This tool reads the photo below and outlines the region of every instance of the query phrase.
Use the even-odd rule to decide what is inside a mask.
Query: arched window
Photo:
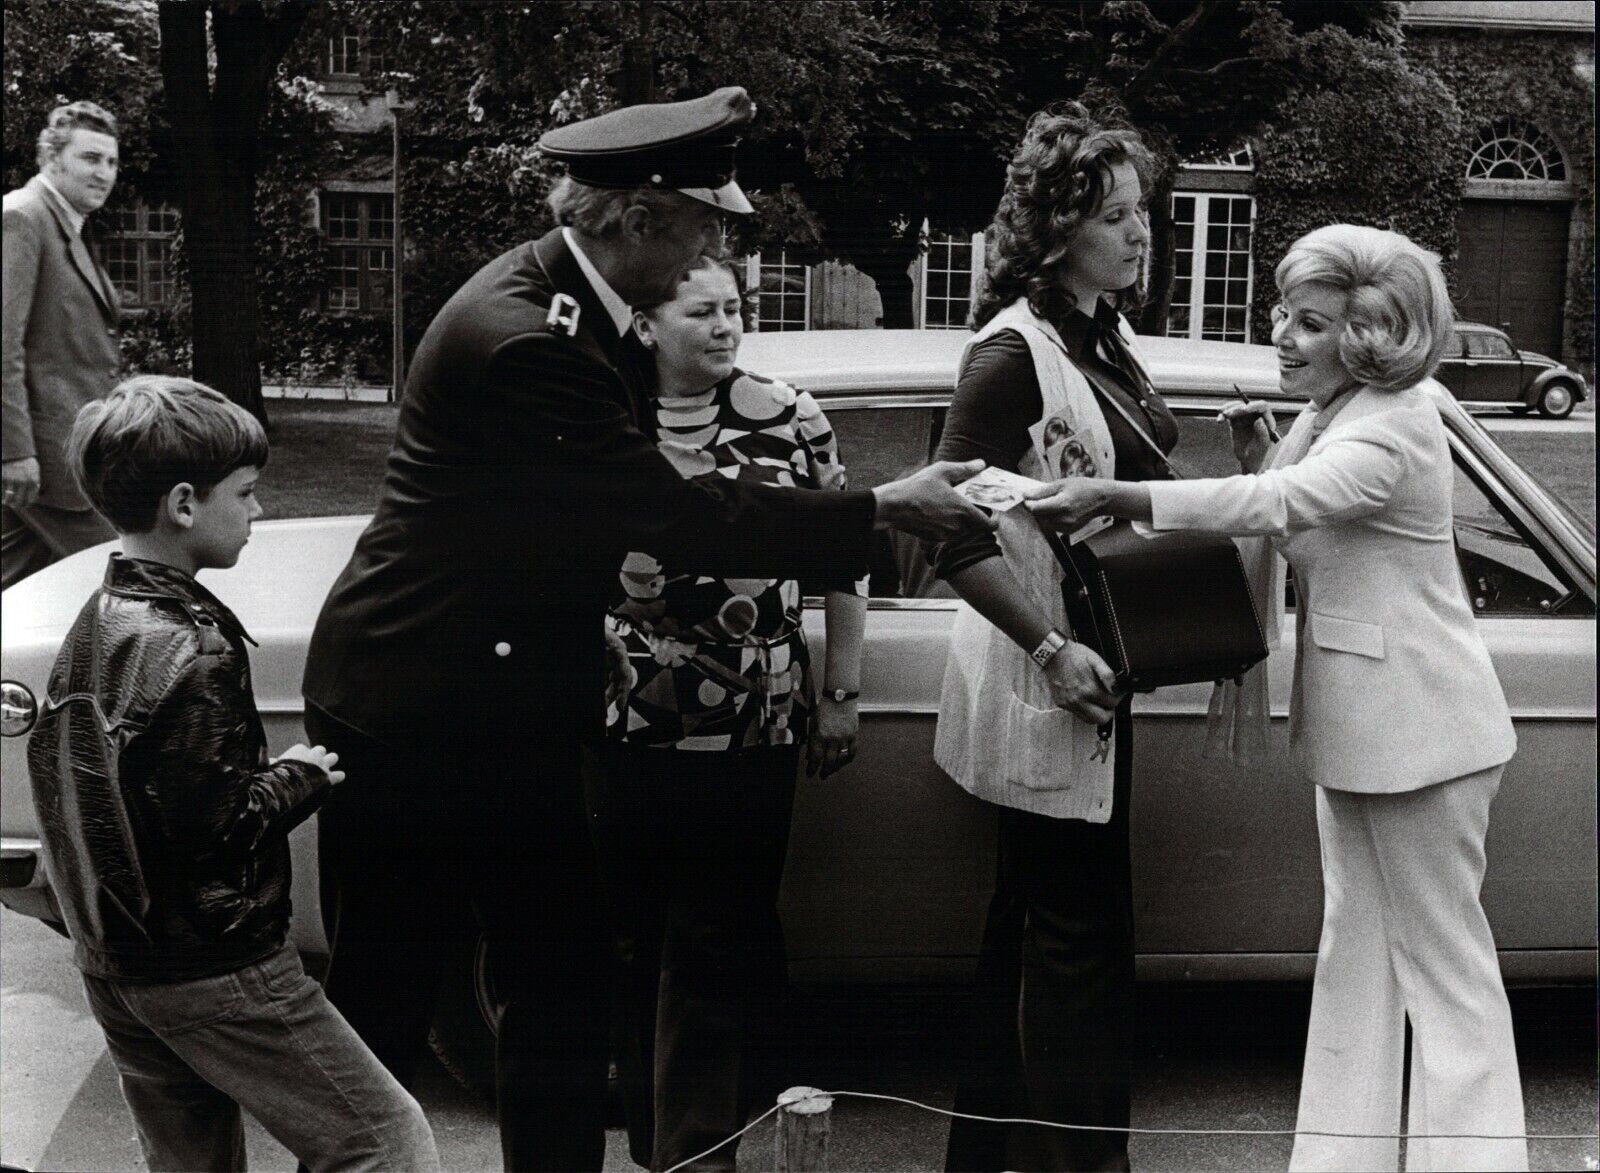
[[[1531,125],[1517,120],[1501,119],[1481,129],[1467,169],[1467,179],[1498,180],[1566,181],[1568,177],[1564,160],[1558,147],[1550,138]]]

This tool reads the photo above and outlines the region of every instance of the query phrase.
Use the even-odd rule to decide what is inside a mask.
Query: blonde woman
[[[1300,605],[1290,737],[1315,792],[1326,895],[1292,1169],[1397,1169],[1398,1141],[1303,1134],[1399,1132],[1405,1023],[1412,1026],[1409,1132],[1483,1135],[1408,1142],[1410,1170],[1527,1169],[1524,1115],[1512,1026],[1491,932],[1480,902],[1490,806],[1516,742],[1504,697],[1463,588],[1453,541],[1451,458],[1439,414],[1420,383],[1433,373],[1450,338],[1453,316],[1438,258],[1395,232],[1333,224],[1298,239],[1275,271],[1282,297],[1273,332],[1284,390],[1311,400],[1281,444],[1269,447],[1263,404],[1227,408],[1244,476],[1146,485],[1082,479],[1060,481],[1030,506],[1042,521],[1063,527],[1100,514],[1150,522],[1157,528],[1268,536],[1293,567]]]

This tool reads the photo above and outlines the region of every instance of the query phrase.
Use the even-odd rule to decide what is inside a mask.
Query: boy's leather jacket
[[[264,732],[253,702],[245,632],[230,610],[188,575],[164,564],[112,554],[103,586],[87,602],[70,630],[55,664],[27,756],[48,873],[84,973],[114,981],[182,981],[228,972],[264,958],[284,943],[290,914],[289,830],[313,813],[330,786],[325,771],[300,761],[269,765]]]

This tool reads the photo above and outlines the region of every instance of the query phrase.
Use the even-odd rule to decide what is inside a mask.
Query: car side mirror
[[[0,683],[0,736],[9,737],[23,736],[31,730],[36,722],[38,714],[37,703],[30,690],[20,683],[7,680]]]

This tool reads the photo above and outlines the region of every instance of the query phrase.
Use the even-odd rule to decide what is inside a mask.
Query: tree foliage
[[[26,182],[36,171],[36,140],[51,109],[73,100],[92,100],[112,113],[119,123],[120,184],[136,192],[149,175],[153,159],[151,105],[159,87],[153,0],[4,0],[5,51],[3,69],[4,98],[3,159],[5,189],[11,190]]]
[[[1448,269],[1457,251],[1456,217],[1466,162],[1463,118],[1454,98],[1436,76],[1410,63],[1397,47],[1359,39],[1331,27],[1308,35],[1295,56],[1296,90],[1282,113],[1258,138],[1254,253],[1271,265],[1295,239],[1311,229],[1333,222],[1352,222],[1400,231],[1445,258]],[[1277,291],[1264,272],[1256,282],[1254,322],[1265,323]]]

